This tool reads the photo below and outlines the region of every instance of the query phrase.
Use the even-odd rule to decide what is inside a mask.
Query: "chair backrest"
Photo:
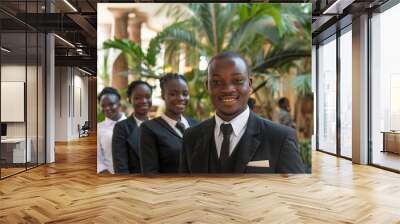
[[[89,129],[90,127],[90,125],[89,121],[85,121],[84,126],[83,124],[82,129]]]

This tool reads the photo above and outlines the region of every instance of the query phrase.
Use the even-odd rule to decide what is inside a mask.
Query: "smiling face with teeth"
[[[252,79],[249,78],[246,62],[241,57],[226,57],[220,58],[216,57],[210,64],[208,70],[208,76],[207,85],[209,94],[212,102],[219,117],[226,121],[230,121],[244,111],[247,107],[247,103],[250,93]]]
[[[145,120],[152,105],[152,101],[151,94],[152,96],[152,91],[148,86],[144,84],[139,84],[141,85],[136,86],[132,92],[131,96],[129,97],[129,101],[133,106],[136,119],[137,118],[141,120]]]
[[[189,95],[188,87],[185,81],[181,79],[172,79],[167,81],[162,89],[162,98],[164,99],[166,108],[165,114],[172,119],[176,120],[180,119],[180,117],[184,112],[188,103]]]

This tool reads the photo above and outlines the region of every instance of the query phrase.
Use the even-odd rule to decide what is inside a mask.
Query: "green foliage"
[[[107,50],[105,50],[104,53],[102,60],[102,65],[99,72],[99,75],[104,85],[108,86],[110,82],[110,77],[108,73],[108,63],[109,51]]]
[[[185,75],[188,81],[190,98],[188,107],[186,113],[190,116],[196,117],[197,119],[202,120],[208,118],[213,110],[208,94],[205,83],[207,76],[206,71],[202,71],[195,69]]]
[[[99,105],[98,103],[97,105],[97,123],[101,122],[105,120],[105,116],[100,106]]]
[[[312,95],[311,78],[311,74],[301,74],[303,75],[298,75],[293,79],[293,83],[292,84],[296,90],[298,97],[303,98],[311,97]]]
[[[281,4],[249,4],[245,3],[235,4],[192,3],[194,4],[186,4],[186,8],[167,8],[167,10],[173,10],[177,16],[175,18],[178,22],[165,29],[173,28],[174,32],[166,32],[165,35],[168,40],[175,40],[170,44],[175,44],[179,43],[186,44],[188,39],[192,40],[191,43],[198,43],[194,45],[190,43],[191,52],[197,52],[210,58],[220,52],[229,50],[234,51],[242,55],[251,61],[256,54],[262,50],[263,46],[268,38],[265,34],[269,34],[275,42],[287,32],[295,29],[295,24],[289,20],[285,15]],[[190,12],[189,16],[182,19],[178,17],[185,13],[183,11]]]
[[[298,143],[299,143],[299,145],[300,153],[306,168],[306,173],[311,173],[312,163],[312,157],[311,144],[311,140],[307,139],[300,139]]]
[[[125,56],[127,60],[128,66],[131,73],[135,75],[138,79],[143,77],[152,78],[159,78],[160,74],[160,68],[156,68],[156,59],[161,49],[160,44],[162,39],[161,34],[152,39],[147,50],[147,54],[145,54],[140,45],[128,39],[120,39],[108,40],[103,43],[103,49],[117,49],[121,51]]]
[[[187,63],[191,65],[193,69],[185,74],[189,84],[191,101],[188,110],[188,115],[200,118],[208,117],[212,109],[204,84],[207,77],[206,71],[200,71],[198,67],[200,56],[205,56],[208,60],[215,55],[223,51],[234,51],[243,56],[248,62],[253,74],[259,81],[254,81],[261,86],[257,90],[265,88],[267,93],[273,94],[280,90],[279,77],[289,73],[290,67],[295,66],[295,62],[310,56],[311,48],[311,13],[305,13],[305,11],[311,12],[311,4],[255,4],[243,3],[231,4],[209,3],[187,3],[182,7],[175,4],[168,5],[163,9],[175,22],[161,31],[156,37],[152,39],[146,55],[140,45],[128,40],[111,40],[104,43],[104,49],[119,49],[126,56],[130,72],[140,78],[159,78],[164,70],[155,66],[156,58],[163,44],[165,48],[165,64],[172,63],[185,49]],[[300,94],[307,94],[308,88],[305,82],[310,80],[305,79],[293,82]]]

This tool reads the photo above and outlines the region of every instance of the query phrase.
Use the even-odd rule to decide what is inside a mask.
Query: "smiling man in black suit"
[[[247,104],[251,89],[250,73],[246,61],[234,52],[223,52],[211,59],[208,68],[208,79],[206,83],[210,97],[216,111],[215,116],[187,130],[184,135],[183,144],[180,160],[180,173],[195,173],[305,173],[305,168],[299,152],[295,130],[264,119],[249,110]]]

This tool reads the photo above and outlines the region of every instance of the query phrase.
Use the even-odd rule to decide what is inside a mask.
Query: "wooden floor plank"
[[[400,223],[400,175],[369,166],[356,165],[347,160],[341,159],[319,152],[313,152],[313,173],[309,175],[284,176],[280,175],[245,175],[201,177],[181,177],[167,176],[159,177],[96,175],[96,140],[94,136],[77,141],[56,144],[56,163],[42,166],[0,181],[0,223],[212,223]]]

